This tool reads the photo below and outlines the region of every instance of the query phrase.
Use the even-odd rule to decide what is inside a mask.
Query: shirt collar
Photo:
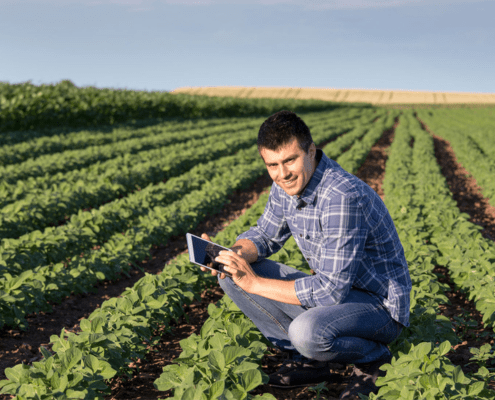
[[[291,196],[301,208],[305,205],[313,203],[316,195],[316,190],[322,179],[325,171],[330,165],[330,159],[323,153],[321,149],[316,149],[316,160],[319,162],[308,184],[299,198],[297,195]]]

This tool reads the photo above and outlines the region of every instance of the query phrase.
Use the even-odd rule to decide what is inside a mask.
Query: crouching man
[[[273,183],[266,207],[256,226],[241,234],[232,248],[234,252],[224,251],[216,258],[233,277],[219,276],[220,286],[272,344],[291,355],[280,371],[270,375],[269,385],[287,388],[310,385],[325,381],[335,381],[335,376],[330,373],[329,363],[354,364],[354,372],[340,399],[359,398],[358,394],[377,393],[376,378],[385,373],[378,368],[392,359],[387,345],[397,338],[404,326],[408,326],[411,282],[404,252],[393,222],[382,200],[367,184],[344,170],[314,145],[308,126],[295,114],[288,111],[281,111],[268,118],[260,127],[257,145]],[[288,266],[265,259],[281,249],[292,234],[314,273],[309,275]],[[211,240],[204,233],[203,239]]]

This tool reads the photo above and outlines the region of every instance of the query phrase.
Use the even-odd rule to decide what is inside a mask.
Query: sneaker
[[[375,384],[376,380],[379,376],[385,376],[386,372],[378,369],[383,365],[391,362],[392,356],[390,352],[388,354],[380,359],[370,363],[364,364],[355,364],[349,383],[341,394],[338,400],[360,400],[359,393],[367,396],[371,393],[375,394],[379,391]]]
[[[342,381],[342,376],[338,374],[332,373],[330,371],[331,366],[336,364],[314,360],[307,360],[301,361],[293,360],[289,360],[284,362],[284,363],[278,371],[269,375],[269,380],[268,385],[279,388],[289,388],[309,386],[323,382],[332,383]]]

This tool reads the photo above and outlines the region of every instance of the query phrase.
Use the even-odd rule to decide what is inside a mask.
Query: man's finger
[[[203,240],[211,241],[211,240],[208,234],[204,233],[201,235],[201,238],[205,239]]]

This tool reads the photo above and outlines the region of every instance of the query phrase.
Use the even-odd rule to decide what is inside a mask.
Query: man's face
[[[260,154],[266,164],[268,172],[273,181],[279,185],[289,196],[300,195],[310,180],[316,166],[315,153],[316,155],[316,145],[312,143],[307,154],[301,149],[295,137],[290,143],[280,148],[275,151],[264,148],[260,148]]]

